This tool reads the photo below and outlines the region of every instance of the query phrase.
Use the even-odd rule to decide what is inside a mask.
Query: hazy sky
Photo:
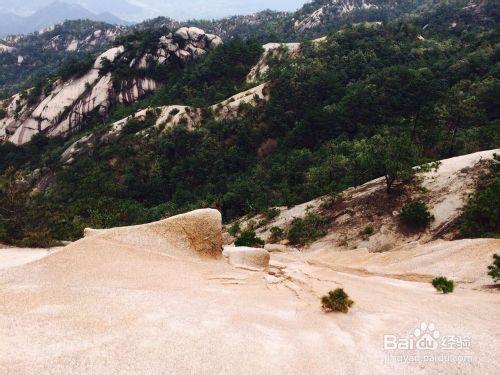
[[[187,18],[214,18],[231,15],[252,13],[257,11],[266,9],[281,10],[295,10],[308,1],[304,0],[129,0],[130,3],[144,6],[151,15],[155,15],[159,14],[166,15],[170,15],[174,18],[183,20]]]
[[[196,18],[218,18],[231,15],[246,14],[266,9],[279,10],[295,10],[310,0],[57,0],[68,3],[77,3],[96,13],[105,12],[110,12],[126,20],[137,21],[158,16],[166,16],[180,20]],[[46,6],[56,0],[0,0],[0,11],[9,11],[19,14],[28,15],[37,9]]]

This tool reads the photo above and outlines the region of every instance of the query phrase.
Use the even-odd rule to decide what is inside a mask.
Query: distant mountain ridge
[[[47,6],[40,9],[30,16],[20,16],[13,13],[0,13],[0,17],[4,20],[0,25],[0,37],[4,37],[8,35],[19,34],[26,34],[40,30],[52,25],[61,23],[67,20],[86,19],[117,25],[128,25],[129,23],[108,12],[96,14],[77,4],[70,4],[59,1],[55,1]]]
[[[494,0],[455,0],[448,2],[429,0],[314,0],[295,12],[279,12],[268,10],[250,14],[240,15],[213,20],[194,19],[184,22],[180,22],[168,17],[159,17],[129,26],[117,26],[112,24],[125,22],[108,13],[92,14],[77,5],[70,5],[59,2],[51,5],[58,9],[66,8],[66,16],[59,14],[58,19],[71,18],[76,13],[78,18],[92,19],[83,21],[51,22],[58,13],[47,8],[38,11],[38,18],[32,22],[25,20],[36,16],[20,17],[11,14],[3,17],[3,23],[0,27],[0,99],[34,85],[38,79],[56,72],[61,63],[87,53],[95,55],[102,52],[119,36],[136,32],[161,28],[177,29],[185,25],[196,26],[212,34],[216,34],[227,40],[237,37],[242,38],[254,38],[263,44],[270,42],[289,42],[309,40],[324,36],[345,24],[365,22],[375,23],[411,19],[420,15],[421,28],[428,24],[431,28],[451,31],[477,22],[495,25],[499,19]],[[31,29],[37,30],[28,34],[11,36],[1,39],[2,29],[12,25],[12,17],[24,19],[23,24],[29,24]],[[97,0],[77,1],[93,9],[118,9],[117,0],[108,1],[99,8]],[[5,9],[11,0],[5,0],[0,9]],[[93,21],[100,18],[103,22]]]

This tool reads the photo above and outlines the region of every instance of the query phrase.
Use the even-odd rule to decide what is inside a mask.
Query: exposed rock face
[[[108,131],[98,140],[98,144],[106,143],[119,137],[123,129],[128,122],[133,119],[140,121],[145,121],[150,114],[157,117],[153,127],[162,131],[183,124],[189,129],[193,129],[201,124],[203,120],[203,112],[201,108],[179,105],[170,105],[153,108],[147,108],[139,111],[132,115],[113,123]],[[228,99],[211,107],[212,113],[217,120],[221,120],[232,117],[235,117],[242,114],[241,109],[242,104],[253,106],[257,105],[260,100],[269,100],[269,92],[268,83],[264,83],[246,91],[239,93]],[[75,158],[89,152],[93,147],[94,137],[89,136],[85,136],[72,144],[61,156],[61,162],[68,164],[73,162]],[[140,132],[144,133],[148,130],[145,129]]]
[[[128,81],[114,82],[111,73],[100,75],[99,71],[102,67],[102,59],[106,59],[112,62],[116,59],[128,60],[124,46],[118,46],[107,51],[98,57],[90,70],[78,78],[73,78],[67,81],[56,81],[51,91],[39,98],[35,105],[28,105],[28,101],[17,94],[1,105],[7,110],[7,116],[0,121],[0,139],[7,140],[19,145],[28,142],[35,133],[44,132],[49,136],[66,135],[79,129],[81,125],[91,112],[96,111],[101,115],[105,115],[110,105],[117,102],[122,103],[132,103],[147,93],[156,89],[159,83],[149,78],[141,78],[131,77]],[[222,43],[221,39],[214,35],[204,33],[200,28],[182,28],[175,35],[170,34],[161,38],[158,43],[158,49],[153,53],[148,53],[129,62],[131,67],[145,68],[151,60],[160,63],[174,58],[186,63],[200,56],[210,49]]]
[[[251,270],[260,271],[266,270],[269,266],[270,257],[269,252],[264,249],[247,247],[241,247],[225,246],[222,255],[227,259],[229,263],[235,267]]]
[[[260,85],[243,92],[239,93],[224,101],[211,107],[212,110],[216,119],[223,119],[238,116],[242,105],[246,104],[247,105],[254,106],[261,100],[267,100],[269,97],[269,83],[264,83]]]
[[[300,53],[300,43],[268,43],[263,46],[264,52],[258,62],[251,70],[247,76],[247,83],[255,83],[260,82],[265,75],[269,69],[269,63],[271,59],[282,59],[286,57],[295,56]]]
[[[16,52],[16,48],[0,43],[0,53],[14,53]]]
[[[380,2],[372,0],[331,0],[312,12],[295,21],[294,27],[300,31],[305,31],[317,27],[326,21],[331,18],[343,16],[357,10],[372,9],[377,9]]]
[[[93,142],[95,138],[94,134],[90,134],[83,137],[77,141],[70,145],[70,147],[63,152],[60,159],[62,163],[71,164],[75,159],[77,157],[90,151],[93,147]]]

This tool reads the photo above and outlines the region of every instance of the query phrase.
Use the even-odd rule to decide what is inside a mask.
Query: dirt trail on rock
[[[164,223],[110,230],[83,239],[38,261],[0,271],[0,373],[244,373],[314,373],[368,374],[389,373],[499,373],[498,354],[500,331],[497,323],[500,295],[497,290],[486,289],[485,266],[500,247],[500,240],[482,240],[428,245],[368,256],[359,252],[271,253],[270,273],[234,269],[220,257],[197,253],[189,250],[218,243],[218,218],[210,209],[192,214],[191,219],[205,221],[207,225],[185,226],[174,220],[176,230],[156,231]],[[454,355],[471,356],[472,362],[399,362],[396,351],[384,350],[384,335],[392,334],[407,338],[422,322],[433,323],[442,337],[449,335],[470,336],[471,348],[462,350],[402,351],[403,355]],[[319,297],[335,287],[343,287],[356,303],[348,314],[325,314],[320,307]],[[439,271],[455,276],[460,285],[454,294],[438,295],[429,283],[401,280],[405,274],[432,275]]]

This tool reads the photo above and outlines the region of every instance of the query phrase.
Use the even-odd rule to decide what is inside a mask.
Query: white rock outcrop
[[[90,113],[95,111],[104,116],[112,103],[132,103],[147,93],[157,89],[159,83],[150,78],[130,77],[129,81],[113,82],[111,73],[101,75],[102,61],[106,59],[112,62],[116,59],[127,59],[127,52],[123,46],[118,46],[108,50],[97,58],[92,68],[81,76],[64,81],[60,80],[54,83],[51,91],[41,96],[35,105],[31,106],[20,95],[16,95],[2,104],[8,115],[0,121],[0,140],[8,140],[18,145],[26,143],[37,133],[44,132],[49,136],[67,135],[79,129]],[[174,35],[170,34],[159,38],[157,50],[146,54],[130,62],[130,67],[145,68],[152,61],[163,63],[171,59],[177,59],[184,63],[194,60],[210,49],[219,45],[223,42],[218,36],[207,34],[202,30],[197,28],[181,28]],[[75,40],[68,48],[77,48],[79,41]],[[100,33],[91,35],[100,37]]]
[[[246,79],[247,83],[257,83],[261,81],[265,76],[269,69],[269,62],[273,59],[282,59],[286,57],[291,57],[296,56],[300,53],[301,43],[269,43],[262,46],[264,51],[261,57],[257,63],[250,71]]]

